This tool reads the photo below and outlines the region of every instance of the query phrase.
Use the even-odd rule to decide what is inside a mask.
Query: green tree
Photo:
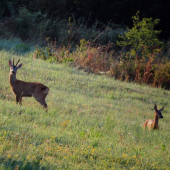
[[[130,52],[128,52],[126,56],[130,57],[131,59],[135,57],[136,55],[141,58],[148,58],[149,56],[154,54],[154,57],[158,56],[159,52],[160,53],[162,46],[163,48],[163,44],[162,42],[158,40],[157,35],[161,33],[161,31],[155,30],[154,29],[155,25],[157,25],[158,24],[160,20],[158,19],[153,20],[152,18],[143,18],[141,21],[139,15],[139,11],[138,11],[135,16],[132,17],[133,21],[133,28],[131,29],[127,28],[127,31],[123,33],[125,34],[119,36],[120,40],[121,38],[122,40],[117,42],[118,45],[125,46],[130,46],[131,48]]]

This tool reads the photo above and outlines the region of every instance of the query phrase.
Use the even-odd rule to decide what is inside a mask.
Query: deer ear
[[[17,66],[18,69],[22,67],[22,63]]]
[[[12,63],[10,59],[9,62],[9,66],[12,67]]]
[[[163,107],[159,110],[162,111],[164,110],[164,107]]]
[[[157,110],[157,105],[155,103],[154,110]]]

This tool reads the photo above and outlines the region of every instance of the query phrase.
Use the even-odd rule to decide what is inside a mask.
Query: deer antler
[[[20,58],[16,64],[17,67],[18,62],[19,64]]]

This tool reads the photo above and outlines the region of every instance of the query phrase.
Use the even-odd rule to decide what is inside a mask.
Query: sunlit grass
[[[170,165],[170,147],[169,124],[170,116],[168,112],[170,108],[168,104],[170,99],[170,92],[162,89],[157,89],[142,85],[142,86],[131,83],[124,83],[107,77],[94,75],[79,71],[64,64],[53,64],[40,60],[34,60],[31,54],[23,56],[18,56],[1,50],[0,55],[1,58],[0,63],[0,109],[0,169],[79,169],[169,169]],[[17,74],[17,78],[26,81],[40,82],[46,85],[50,88],[50,92],[46,99],[49,109],[46,113],[34,98],[24,98],[21,106],[15,103],[15,97],[12,92],[9,83],[9,69],[8,60],[12,58],[21,59],[22,67]],[[155,103],[160,107],[165,106],[163,113],[164,119],[159,120],[160,131],[144,131],[142,126],[146,119],[153,118],[154,110],[153,108]]]

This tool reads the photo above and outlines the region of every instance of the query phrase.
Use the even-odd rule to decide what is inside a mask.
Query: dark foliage
[[[30,10],[30,11],[35,12],[41,11],[41,13],[46,14],[48,18],[52,19],[58,17],[62,19],[67,19],[70,17],[75,18],[75,19],[85,23],[87,26],[91,26],[97,19],[102,23],[107,24],[110,20],[117,24],[123,24],[129,26],[127,27],[132,27],[132,22],[131,17],[134,16],[137,11],[141,11],[141,18],[145,17],[149,18],[152,17],[153,19],[160,18],[160,25],[155,29],[162,30],[161,38],[168,39],[170,36],[170,31],[169,33],[170,28],[169,19],[170,14],[169,5],[165,1],[159,0],[150,0],[146,1],[138,0],[139,1],[133,0],[106,0],[108,1],[100,0],[85,0],[87,1],[81,0],[39,0],[35,1],[31,0],[1,0],[0,5],[0,20],[4,19],[5,17],[9,17],[18,13],[19,7],[24,6]]]

